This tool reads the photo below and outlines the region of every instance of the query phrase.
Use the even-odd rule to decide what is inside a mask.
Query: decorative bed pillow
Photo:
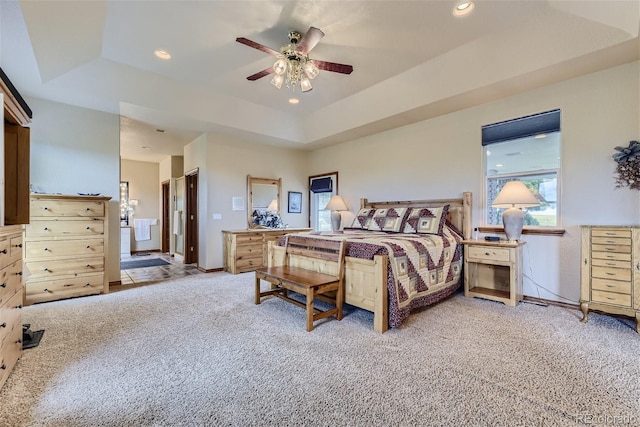
[[[376,210],[369,224],[368,230],[374,231],[399,232],[404,219],[407,208],[385,208]]]
[[[432,234],[442,234],[442,230],[445,222],[449,207],[449,204],[441,207],[421,208],[412,208],[404,224],[403,233],[409,233]]]
[[[375,213],[375,209],[369,208],[364,208],[359,211],[354,220],[350,228],[361,229],[368,229],[372,218]]]

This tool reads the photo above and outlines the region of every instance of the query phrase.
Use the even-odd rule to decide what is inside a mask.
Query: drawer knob
[[[22,271],[18,271],[20,272],[16,272],[16,275],[21,276],[23,275]]]
[[[5,254],[7,254],[7,249],[6,248],[1,251],[0,252],[0,253]]]
[[[90,208],[86,208],[86,210],[87,212],[91,210]]]
[[[49,292],[48,288],[46,288],[42,291],[45,292]]]
[[[45,228],[42,230],[47,231],[49,230],[48,227],[43,227]]]
[[[23,246],[23,244],[21,243],[19,244],[14,245],[14,247],[18,248],[22,248]]]
[[[3,283],[1,284],[0,285],[1,288],[6,288],[7,286],[7,284],[5,283]]]
[[[88,287],[92,285],[89,283],[87,283],[83,286]]]
[[[7,324],[6,322],[2,322],[4,323],[0,324],[0,327],[5,328],[6,328]]]
[[[87,245],[86,248],[89,249],[91,248],[90,245]]]
[[[614,276],[614,273],[608,272],[606,272],[607,275]]]
[[[46,267],[45,266],[44,271],[48,271],[50,270]]]
[[[485,252],[485,255],[488,256],[491,254],[489,252]]]
[[[22,309],[23,307],[23,305],[21,304],[15,307],[18,309]]]
[[[48,210],[48,207],[43,207],[43,210]]]
[[[44,251],[49,251],[48,248],[44,248]]]
[[[86,230],[90,230],[90,227],[88,226],[87,225]]]
[[[0,367],[0,369],[5,370],[6,370],[6,365],[3,363]]]

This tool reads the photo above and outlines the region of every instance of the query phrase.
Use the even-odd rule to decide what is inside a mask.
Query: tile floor
[[[121,261],[131,261],[135,260],[159,258],[170,263],[166,265],[121,270],[121,285],[134,285],[152,282],[157,282],[174,278],[195,274],[203,274],[197,268],[195,264],[185,264],[164,253],[153,252],[146,255],[142,255],[134,254],[130,256],[121,257]]]

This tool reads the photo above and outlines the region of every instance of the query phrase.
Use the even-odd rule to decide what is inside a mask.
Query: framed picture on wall
[[[291,213],[301,213],[302,196],[302,192],[290,192],[292,191],[288,192],[288,212]]]

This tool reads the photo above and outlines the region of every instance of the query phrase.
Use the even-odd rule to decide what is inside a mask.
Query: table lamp
[[[341,221],[341,216],[340,211],[347,211],[348,209],[342,197],[338,195],[333,195],[325,207],[325,210],[331,210],[331,217],[332,231],[337,231],[340,229]]]
[[[524,212],[519,208],[528,207],[539,206],[539,202],[531,191],[525,185],[522,181],[509,181],[503,187],[498,195],[493,202],[492,206],[498,208],[506,208],[502,216],[503,224],[506,236],[509,241],[519,241],[522,232],[524,221]]]
[[[267,208],[267,212],[277,212],[278,210],[278,204],[277,199],[273,199],[270,203]]]

